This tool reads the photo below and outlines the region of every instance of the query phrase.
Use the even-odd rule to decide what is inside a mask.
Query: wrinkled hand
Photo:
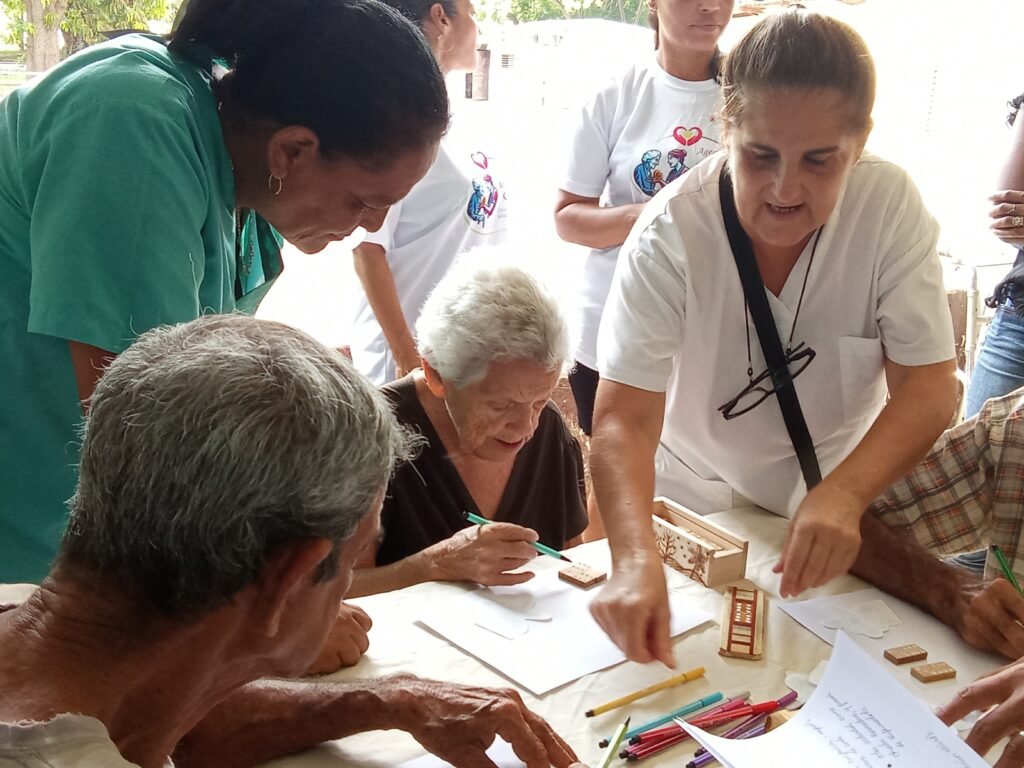
[[[780,559],[773,569],[774,573],[783,573],[779,592],[782,597],[796,596],[807,589],[820,586],[849,570],[856,559],[861,543],[860,522],[867,505],[842,489],[833,487],[826,480],[811,491],[797,509],[788,529],[787,537]]]
[[[990,198],[993,205],[989,213],[991,221],[990,228],[997,237],[1005,242],[1018,247],[1024,246],[1024,226],[1020,224],[1014,224],[1014,217],[1024,217],[1024,191],[1007,190],[995,193]]]
[[[995,768],[1020,768],[1024,763],[1024,735],[1020,734],[1024,726],[1024,661],[1018,661],[981,678],[958,692],[955,698],[938,709],[935,714],[947,725],[951,725],[972,712],[995,707],[981,718],[972,728],[966,740],[966,744],[983,756],[1004,737],[1010,736],[1009,742]]]
[[[616,564],[607,584],[591,604],[590,609],[594,618],[611,639],[631,660],[643,663],[659,661],[674,669],[676,664],[672,649],[670,633],[670,616],[664,570],[656,552],[625,558]]]
[[[1007,580],[1000,578],[987,583],[978,580],[966,581],[958,589],[957,608],[952,623],[965,642],[980,650],[995,651],[1010,659],[1016,660],[1024,656],[1024,599]]]
[[[306,673],[314,675],[332,673],[343,667],[355,665],[366,651],[369,644],[368,635],[372,622],[368,614],[359,607],[341,602],[338,615],[318,656]]]
[[[547,722],[527,708],[518,693],[511,689],[494,689],[460,686],[403,675],[395,679],[401,690],[404,714],[400,721],[402,729],[407,731],[427,750],[459,768],[494,768],[494,763],[484,754],[498,735],[511,745],[516,755],[530,768],[566,768],[577,763],[577,758],[570,747],[553,730]]]
[[[534,578],[533,572],[507,573],[528,563],[538,554],[530,543],[538,541],[538,534],[531,529],[509,523],[493,523],[483,526],[472,526],[459,531],[448,539],[430,548],[427,552],[437,572],[437,580],[474,582],[486,586],[502,586],[519,584]]]

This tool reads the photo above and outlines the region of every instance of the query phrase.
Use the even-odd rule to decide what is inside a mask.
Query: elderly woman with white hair
[[[580,446],[549,399],[568,357],[568,329],[554,299],[523,271],[510,266],[480,267],[479,257],[447,274],[427,300],[416,326],[422,368],[382,389],[394,406],[399,422],[422,435],[426,442],[416,459],[400,467],[390,482],[382,510],[383,535],[375,553],[366,554],[355,572],[349,596],[378,593],[432,580],[477,582],[486,585],[509,585],[529,580],[531,573],[508,573],[536,557],[533,541],[559,549],[578,543],[587,524],[584,472]],[[467,511],[496,522],[485,527],[471,526],[465,519]]]

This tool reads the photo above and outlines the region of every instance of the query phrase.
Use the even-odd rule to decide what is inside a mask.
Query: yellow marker
[[[619,698],[589,710],[585,713],[587,717],[592,717],[625,705],[652,694],[701,677],[706,673],[704,667],[699,667],[673,677],[643,689]]]

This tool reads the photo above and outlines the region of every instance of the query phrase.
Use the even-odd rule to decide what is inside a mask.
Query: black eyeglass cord
[[[802,284],[800,293],[785,351],[787,357],[791,354],[792,342],[795,330],[806,289],[810,270],[814,260],[822,228],[820,226],[816,231],[814,241]],[[753,372],[749,330],[750,326],[749,307],[745,297],[744,300],[746,346],[748,365],[747,373],[749,379],[753,381]]]

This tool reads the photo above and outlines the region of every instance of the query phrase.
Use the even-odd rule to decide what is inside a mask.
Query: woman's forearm
[[[396,562],[384,566],[359,568],[353,570],[350,588],[346,594],[346,599],[392,591],[428,581],[441,580],[441,575],[435,566],[431,547]]]
[[[1011,146],[998,175],[996,183],[997,189],[1024,191],[1024,117],[1019,112],[1011,131]]]
[[[371,307],[395,359],[402,371],[408,371],[418,366],[419,358],[414,337],[406,321],[401,305],[393,275],[387,262],[385,250],[381,246],[371,243],[361,243],[353,251],[355,269]]]
[[[609,381],[602,381],[599,386],[590,459],[595,493],[614,558],[651,554],[654,548],[651,519],[655,482],[654,459],[661,431],[664,409],[664,394],[649,392]]]
[[[581,198],[560,190],[555,215],[556,231],[562,240],[592,248],[604,249],[622,245],[643,208],[642,203],[624,205],[612,207],[601,207],[598,198]]]
[[[949,423],[956,401],[955,361],[949,361],[932,365],[908,367],[887,363],[887,374],[890,384],[890,399],[870,429],[854,450],[825,480],[842,488],[864,502],[865,508],[890,485],[915,466],[925,455]]]

